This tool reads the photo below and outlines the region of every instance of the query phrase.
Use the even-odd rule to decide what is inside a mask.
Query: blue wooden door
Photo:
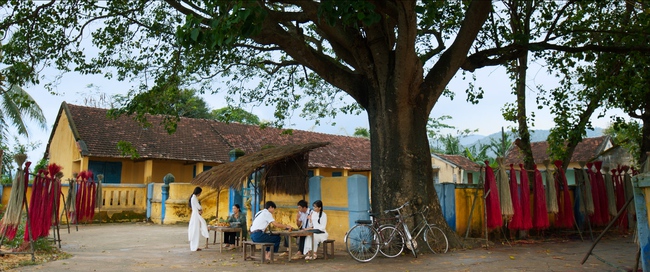
[[[93,171],[93,177],[96,182],[98,174],[103,174],[104,178],[103,183],[121,183],[121,174],[122,162],[110,162],[94,161],[90,160],[88,166],[89,170]]]

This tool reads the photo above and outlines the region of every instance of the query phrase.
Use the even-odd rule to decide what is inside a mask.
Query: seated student
[[[274,243],[274,252],[278,253],[281,237],[274,235],[270,235],[264,232],[270,223],[271,224],[276,227],[285,229],[290,230],[291,226],[276,222],[273,217],[273,214],[276,208],[276,204],[272,201],[267,201],[265,204],[265,209],[258,212],[255,216],[252,223],[250,230],[250,236],[252,241],[258,243],[265,242]],[[267,260],[270,260],[270,252],[267,248],[267,252],[265,254]]]
[[[229,216],[227,221],[231,223],[234,222],[238,222],[240,227],[242,228],[242,234],[245,238],[247,234],[246,223],[246,215],[241,213],[240,204],[234,204],[232,208],[233,214]],[[239,238],[239,232],[224,232],[224,247],[227,249],[235,249],[235,242],[236,238]]]
[[[305,200],[301,200],[297,203],[298,207],[297,219],[296,222],[300,229],[306,229],[312,227],[309,222],[307,218],[309,211],[308,204]],[[304,258],[303,253],[306,236],[299,236],[298,239],[298,251],[291,259],[297,259]]]
[[[318,245],[322,242],[328,239],[328,234],[326,231],[327,219],[327,215],[323,211],[323,205],[321,200],[318,200],[313,203],[313,211],[308,215],[308,219],[314,227],[306,228],[320,231],[313,234],[313,238],[315,247],[312,254],[309,254],[312,249],[312,236],[307,236],[304,246],[303,254],[306,255],[305,260],[315,260],[317,256]]]

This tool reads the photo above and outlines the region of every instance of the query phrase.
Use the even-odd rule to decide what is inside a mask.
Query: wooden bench
[[[322,247],[323,246],[322,250],[323,256],[324,259],[333,258],[334,254],[334,244],[335,240],[329,239],[322,242],[321,243]],[[330,246],[330,251],[328,251],[328,243]]]
[[[243,241],[243,256],[244,260],[249,260],[247,259],[255,260],[259,259],[261,263],[263,263],[267,261],[265,257],[265,250],[266,248],[270,248],[271,256],[271,260],[267,260],[273,263],[274,255],[273,249],[274,243],[258,243],[251,241]],[[257,246],[260,246],[261,251],[260,249],[261,256],[259,257],[255,256],[255,253]]]

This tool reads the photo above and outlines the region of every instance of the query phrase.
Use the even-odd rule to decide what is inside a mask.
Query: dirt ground
[[[350,258],[343,249],[343,241],[338,241],[334,259],[300,260],[289,262],[283,258],[272,264],[262,264],[252,261],[244,261],[240,250],[219,252],[219,245],[212,245],[212,237],[207,249],[195,252],[189,251],[186,225],[158,225],[142,223],[127,223],[125,224],[80,225],[78,231],[72,226],[69,234],[66,228],[61,229],[62,251],[71,254],[72,258],[50,261],[42,264],[19,267],[8,271],[162,271],[176,270],[183,271],[257,271],[261,269],[271,271],[467,271],[614,271],[618,268],[629,271],[634,265],[637,247],[631,235],[610,234],[605,237],[594,249],[595,256],[591,256],[584,264],[580,264],[593,242],[585,236],[585,242],[579,239],[555,238],[542,241],[534,240],[523,240],[499,243],[486,249],[481,246],[466,250],[458,250],[444,254],[424,254],[415,258],[411,255],[405,255],[395,258],[378,257],[368,263],[360,263]]]

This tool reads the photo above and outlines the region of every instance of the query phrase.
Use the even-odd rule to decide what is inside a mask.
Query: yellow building
[[[128,116],[121,116],[114,119],[107,117],[107,110],[69,104],[62,102],[46,150],[49,161],[62,166],[64,185],[77,173],[86,170],[92,171],[94,175],[103,174],[103,205],[99,211],[98,219],[105,221],[148,220],[167,223],[186,222],[189,218],[188,199],[194,187],[190,182],[196,175],[213,167],[231,161],[230,151],[241,150],[245,154],[255,153],[266,146],[278,146],[314,142],[329,142],[327,146],[309,152],[308,176],[335,177],[344,177],[355,174],[370,176],[370,144],[368,139],[295,130],[289,132],[275,128],[261,128],[257,126],[234,123],[227,124],[213,120],[184,118],[178,119],[176,132],[169,135],[162,125],[163,116],[147,116],[147,121],[153,125],[144,127]],[[207,215],[224,218],[228,215],[234,193],[226,189],[219,192],[210,188],[204,188],[201,201]],[[278,208],[295,209],[297,201],[305,196],[293,196],[286,206]],[[168,174],[174,175],[174,183],[165,184],[162,179]]]
[[[481,173],[481,166],[465,157],[458,155],[436,154],[432,154],[432,164],[434,175],[434,184],[443,183],[468,184],[479,184],[479,177]]]

